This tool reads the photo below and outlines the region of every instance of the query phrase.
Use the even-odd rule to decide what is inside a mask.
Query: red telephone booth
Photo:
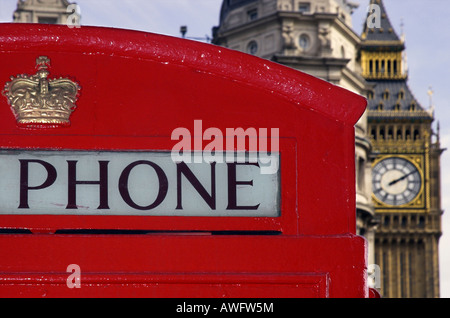
[[[281,65],[220,47],[169,37],[133,31],[87,27],[71,29],[64,26],[5,24],[0,26],[0,79],[4,87],[0,107],[0,297],[368,297],[366,247],[365,240],[355,234],[355,204],[354,125],[365,110],[365,99],[339,87]]]

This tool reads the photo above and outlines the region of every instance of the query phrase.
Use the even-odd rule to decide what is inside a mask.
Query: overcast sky
[[[434,93],[432,102],[435,107],[435,116],[441,127],[441,148],[450,148],[450,55],[450,20],[447,15],[450,8],[450,0],[384,0],[390,19],[397,33],[401,33],[401,20],[406,38],[409,72],[409,85],[417,99],[425,108],[429,108],[430,102],[427,92],[431,86]],[[82,15],[81,25],[103,26],[138,30],[175,36],[179,36],[180,25],[188,25],[188,37],[202,37],[211,36],[211,29],[218,24],[220,8],[222,0],[78,0]],[[441,297],[450,297],[450,154],[445,151],[442,157],[442,207],[446,212],[443,217],[443,234],[440,243]],[[354,14],[353,24],[356,32],[361,33],[369,0],[353,0],[353,2],[359,2],[360,6]],[[11,22],[12,14],[16,7],[17,0],[0,0],[0,22]]]

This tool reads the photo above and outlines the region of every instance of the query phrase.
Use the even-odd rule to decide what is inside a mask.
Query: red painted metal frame
[[[246,236],[170,236],[159,235],[133,236],[113,236],[59,235],[55,238],[47,235],[18,235],[13,237],[14,246],[2,246],[2,264],[9,264],[8,270],[1,266],[0,296],[20,297],[25,294],[31,297],[174,297],[178,298],[243,297],[249,298],[272,297],[294,298],[303,297],[367,297],[368,290],[365,285],[364,268],[361,257],[365,252],[364,238],[349,235],[336,237]],[[63,271],[72,262],[81,267],[81,288],[68,289],[66,282],[69,275]],[[24,260],[30,260],[30,251],[34,261],[24,265]],[[49,271],[49,259],[52,269],[64,269],[59,271]]]
[[[193,131],[194,120],[202,119],[204,129],[215,126],[225,133],[226,128],[279,128],[281,160],[281,216],[276,218],[245,218],[122,216],[32,216],[0,215],[0,228],[18,229],[27,228],[40,235],[0,235],[0,296],[142,296],[181,297],[185,296],[284,297],[367,297],[365,241],[355,235],[355,210],[354,125],[365,109],[366,101],[362,97],[308,75],[268,61],[216,46],[142,32],[88,27],[70,29],[64,26],[2,24],[0,30],[0,81],[8,82],[10,76],[35,73],[34,64],[36,57],[46,55],[51,59],[50,77],[70,77],[80,83],[82,91],[69,127],[52,129],[26,129],[18,127],[5,97],[0,100],[0,145],[1,149],[100,150],[170,151],[176,142],[169,139],[174,128],[183,127]],[[190,231],[277,231],[282,235],[272,236],[158,235],[152,236],[48,235],[59,229],[132,229],[181,232]],[[68,289],[64,281],[66,266],[78,263],[88,284],[77,290]],[[242,288],[229,287],[239,281],[243,282]]]

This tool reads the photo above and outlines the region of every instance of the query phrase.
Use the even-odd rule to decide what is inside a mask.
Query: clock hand
[[[409,176],[415,173],[415,171],[414,171],[412,172],[411,172],[399,178],[392,181],[387,185],[390,186],[391,186],[405,179]]]

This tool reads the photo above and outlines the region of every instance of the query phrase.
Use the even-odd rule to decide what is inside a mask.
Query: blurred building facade
[[[74,4],[66,0],[18,0],[16,10],[13,14],[13,22],[24,23],[33,23],[56,24],[67,24],[69,16],[73,13],[70,6]]]

